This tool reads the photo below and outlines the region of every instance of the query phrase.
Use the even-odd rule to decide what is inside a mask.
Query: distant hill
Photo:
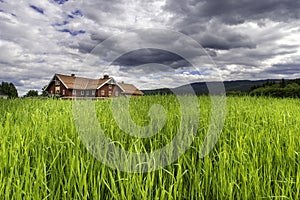
[[[226,92],[226,93],[230,93],[239,92],[246,93],[250,92],[252,88],[260,86],[270,82],[274,82],[277,83],[281,81],[281,79],[267,79],[265,80],[254,80],[256,81],[246,80],[226,81],[223,82]],[[208,90],[205,82],[196,82],[198,83],[194,83],[190,84],[194,90],[197,95],[199,95],[208,94]],[[170,94],[172,93],[170,89],[166,88],[159,88],[161,89],[149,90],[141,90],[143,91],[145,95],[164,94]],[[180,94],[185,94],[189,85],[184,85],[176,88],[172,88],[172,90],[177,92]]]
[[[296,98],[300,98],[300,79],[288,80],[281,79],[280,82],[269,82],[265,84],[258,86],[254,87],[248,94],[252,96],[267,96],[284,98],[285,97]]]

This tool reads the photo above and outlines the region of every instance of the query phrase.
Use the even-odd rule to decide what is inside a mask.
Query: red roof
[[[59,74],[54,75],[64,84],[67,89],[83,89],[81,90],[88,89],[95,89],[95,90],[100,86],[101,86],[113,78],[107,78],[93,79],[81,77],[65,75]],[[143,95],[143,92],[142,92],[135,87],[135,86],[131,84],[127,84],[122,82],[123,83],[117,83],[121,89],[122,89],[124,94]]]
[[[125,94],[130,94],[139,95],[143,95],[144,93],[139,90],[133,85],[132,84],[118,83],[119,86],[120,84],[120,86],[124,91]]]
[[[95,89],[107,81],[109,79],[93,79],[80,77],[64,75],[60,74],[56,74],[56,78],[57,76],[63,84],[69,89]]]

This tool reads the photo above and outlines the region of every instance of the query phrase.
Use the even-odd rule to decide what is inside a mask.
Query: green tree
[[[9,92],[10,98],[17,98],[18,97],[18,93],[16,88],[15,87],[13,83],[10,83],[9,86]]]
[[[287,84],[286,83],[285,79],[283,77],[282,80],[280,82],[280,87],[282,88],[286,87]]]
[[[38,95],[38,91],[36,90],[30,90],[26,93],[25,97],[37,97]]]
[[[16,88],[13,83],[3,82],[0,85],[0,91],[5,94],[8,95],[9,98],[16,98],[18,97],[18,93]]]

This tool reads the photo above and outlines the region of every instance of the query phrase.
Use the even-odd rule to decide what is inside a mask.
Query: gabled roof
[[[103,81],[99,82],[98,86],[97,84],[97,89],[99,89],[107,83],[111,84],[115,84],[118,85],[118,84],[114,79],[110,77],[111,78],[104,79],[102,79],[106,81]]]
[[[143,95],[144,93],[139,90],[133,85],[132,84],[118,83],[121,88],[122,90],[123,88],[124,93],[129,94],[139,95]]]
[[[93,79],[80,77],[63,75],[61,74],[56,74],[56,77],[64,84],[67,89],[95,89],[100,85],[101,85],[109,80],[110,79]]]

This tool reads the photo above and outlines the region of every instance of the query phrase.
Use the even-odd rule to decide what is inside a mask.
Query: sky
[[[238,1],[226,0],[222,1],[218,0],[150,0],[144,1],[122,0],[80,0],[0,0],[0,81],[12,82],[17,87],[19,95],[23,95],[30,89],[39,90],[48,83],[55,73],[72,74],[93,78],[101,78],[105,72],[119,81],[135,84],[140,89],[150,89],[164,87],[175,87],[187,83],[217,80],[221,81],[246,79],[251,80],[279,78],[300,78],[300,0],[242,0]]]

